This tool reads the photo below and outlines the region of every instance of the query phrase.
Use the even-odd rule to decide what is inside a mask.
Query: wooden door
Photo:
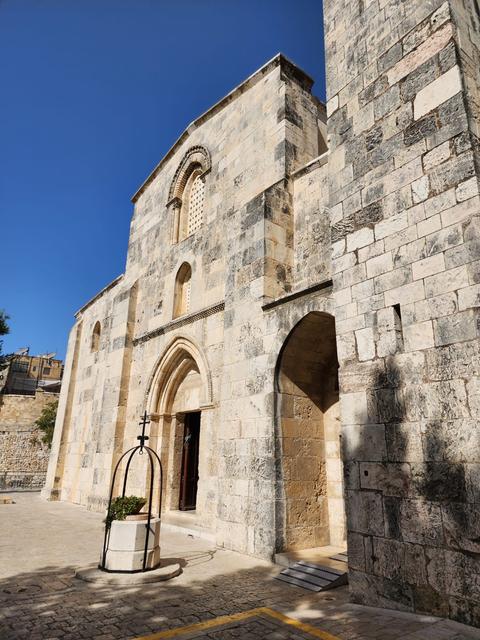
[[[198,479],[199,444],[200,430],[200,412],[185,414],[185,423],[181,472],[180,495],[180,499],[179,510],[194,510],[196,507],[196,499]]]

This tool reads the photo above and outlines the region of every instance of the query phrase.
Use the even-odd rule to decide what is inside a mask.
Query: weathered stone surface
[[[419,119],[426,114],[462,90],[460,69],[456,66],[451,69],[419,91],[416,96],[414,102],[414,115],[415,119]]]
[[[192,124],[175,144],[135,196],[126,272],[79,311],[69,346],[65,382],[45,494],[103,509],[112,470],[121,452],[136,442],[138,417],[145,409],[151,416],[149,444],[159,453],[164,467],[164,510],[169,511],[195,507],[195,524],[209,530],[219,546],[268,558],[278,549],[341,543],[345,540],[335,330],[331,292],[331,245],[336,212],[329,214],[325,108],[311,93],[311,80],[280,54]],[[350,268],[352,284],[362,279],[353,251],[370,242],[374,234],[342,223],[338,215],[339,244],[334,269]],[[197,488],[185,506],[182,465],[192,412],[200,414]],[[143,495],[146,476],[140,464],[131,464],[130,491]],[[352,122],[339,108],[336,117],[345,137]],[[92,329],[98,321],[101,331],[98,351],[91,351]],[[329,159],[340,172],[346,163],[343,151]],[[353,215],[362,209],[361,197],[350,196]],[[342,322],[349,324],[353,309],[345,307]],[[373,221],[380,217],[374,208],[364,213]],[[345,340],[342,353],[348,354],[351,345]]]
[[[472,603],[480,603],[478,569],[468,554],[474,553],[478,525],[472,507],[479,499],[480,462],[477,427],[480,410],[480,359],[477,309],[480,278],[478,173],[480,150],[478,143],[480,46],[477,11],[472,3],[437,0],[407,2],[324,0],[329,120],[311,92],[311,79],[279,55],[189,127],[137,194],[125,274],[80,311],[72,336],[48,484],[54,495],[101,507],[112,466],[125,443],[134,441],[137,415],[146,408],[152,415],[151,442],[166,462],[166,510],[178,510],[185,414],[202,411],[196,517],[201,525],[215,530],[217,545],[265,557],[288,545],[294,548],[344,540],[346,529],[352,546],[351,597],[363,603],[476,619]],[[205,200],[190,221],[191,171]],[[92,326],[101,320],[103,345],[95,355],[89,349]],[[134,488],[142,492],[145,478],[134,470]],[[190,280],[178,278],[183,263],[190,265]],[[343,520],[344,487],[347,523]]]
[[[330,199],[337,212],[335,223],[342,225],[342,207],[352,193],[361,192],[363,205],[373,203],[383,217],[373,223],[374,241],[354,250],[358,261],[354,267],[336,270],[333,276],[335,294],[348,298],[349,317],[340,319],[341,343],[357,346],[339,353],[345,465],[356,472],[347,500],[347,519],[353,531],[351,513],[362,506],[362,492],[382,495],[384,534],[376,522],[353,520],[365,540],[372,540],[372,559],[357,562],[350,581],[353,598],[365,604],[410,607],[419,611],[473,620],[472,603],[480,594],[478,582],[463,568],[465,556],[451,556],[446,564],[445,550],[458,549],[476,553],[478,523],[474,517],[480,457],[477,423],[480,410],[480,365],[478,341],[479,276],[478,179],[478,140],[480,41],[478,34],[478,12],[473,3],[448,0],[350,3],[346,0],[325,1],[328,100],[335,101],[347,81],[345,73],[356,79],[344,103],[345,114],[362,104],[362,114],[347,139],[338,133],[337,121],[330,121],[330,153],[339,156],[349,148],[341,175],[333,164],[330,169]],[[448,570],[457,563],[455,585],[449,585]],[[352,56],[351,52],[365,49],[368,57]],[[371,437],[378,434],[375,452]],[[342,187],[341,178],[352,176]]]
[[[35,422],[40,416],[43,409],[50,404],[58,400],[58,394],[44,392],[39,390],[34,396],[22,395],[0,395],[0,489],[24,489],[37,490],[43,487],[45,480],[49,455],[49,447],[42,442],[43,433],[36,427]]]

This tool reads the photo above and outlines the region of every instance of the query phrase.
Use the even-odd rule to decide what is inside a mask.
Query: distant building
[[[45,407],[58,400],[63,372],[63,361],[54,358],[54,353],[35,356],[31,356],[28,349],[22,349],[6,360],[0,367],[0,490],[27,489],[40,489],[44,486],[50,448],[42,442],[42,434],[37,428],[35,423]]]
[[[10,359],[7,373],[3,372],[4,382],[2,393],[6,394],[21,395],[34,395],[38,387],[53,392],[59,392],[63,373],[63,361],[54,358],[54,353],[42,355],[34,356],[29,355],[29,349],[23,349],[16,352]]]

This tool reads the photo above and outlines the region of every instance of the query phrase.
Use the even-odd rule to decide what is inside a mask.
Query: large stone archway
[[[211,380],[208,365],[205,358],[197,346],[186,337],[176,337],[166,349],[155,365],[147,390],[147,405],[152,423],[151,434],[151,445],[159,453],[164,471],[163,501],[164,511],[192,510],[201,524],[206,526],[210,524],[205,516],[205,506],[208,489],[208,456],[210,432]],[[191,447],[192,422],[199,426],[195,470],[190,469],[189,473],[196,473],[198,481],[193,492],[193,501],[186,503],[184,497],[184,487],[186,468],[185,461]]]
[[[309,313],[295,325],[285,341],[278,358],[276,370],[277,480],[277,550],[304,549],[332,544],[343,545],[345,538],[342,467],[340,452],[340,434],[338,372],[334,318],[330,314],[315,311]]]

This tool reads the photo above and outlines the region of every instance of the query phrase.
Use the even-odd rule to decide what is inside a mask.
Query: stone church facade
[[[282,55],[276,56],[188,127],[135,195],[126,271],[80,310],[70,336],[61,399],[44,496],[104,509],[114,465],[123,451],[136,443],[139,416],[146,410],[150,416],[150,445],[161,455],[164,471],[164,516],[208,532],[219,546],[267,558],[279,550],[348,545],[350,593],[356,602],[433,613],[480,625],[480,520],[477,511],[480,493],[479,378],[479,127],[480,9],[477,0],[324,0],[328,101],[326,109],[312,94],[312,79]],[[129,493],[143,493],[146,479],[141,466],[134,468]]]

